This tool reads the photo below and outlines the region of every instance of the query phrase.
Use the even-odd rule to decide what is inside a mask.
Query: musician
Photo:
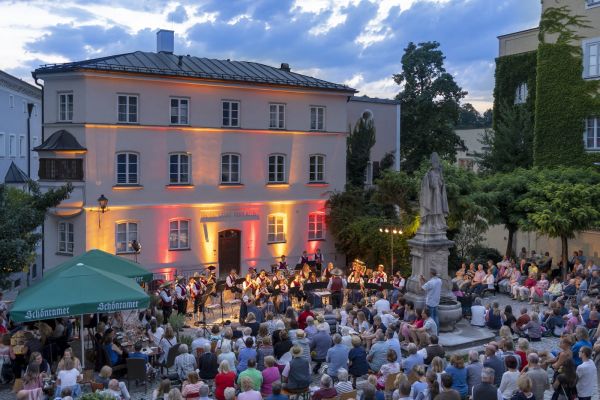
[[[160,286],[161,290],[159,294],[161,301],[161,307],[163,312],[164,320],[168,320],[172,312],[174,300],[174,296],[172,295],[171,288],[172,282],[165,282]]]
[[[226,289],[232,292],[233,293],[241,293],[242,291],[235,283],[238,278],[239,280],[239,275],[238,277],[237,272],[235,269],[231,269],[229,274],[226,278]]]
[[[259,288],[262,284],[269,285],[271,284],[271,282],[265,270],[261,270],[256,280],[258,286]]]
[[[317,248],[315,253],[313,257],[315,262],[316,269],[319,273],[322,271],[322,267],[324,260],[323,254],[321,252],[320,248]]]
[[[175,288],[175,298],[177,306],[178,315],[185,315],[187,310],[187,303],[188,291],[185,284],[185,279],[182,275],[177,277],[178,282]]]
[[[288,266],[285,255],[283,255],[281,256],[281,260],[278,264],[278,270],[287,270]]]
[[[301,274],[301,273],[296,272],[295,276],[293,280],[290,285],[290,287],[294,288],[298,288],[297,293],[297,297],[299,301],[305,301],[307,297],[305,292],[304,291],[304,287],[303,282],[304,280]]]
[[[389,281],[387,275],[384,270],[385,269],[383,265],[379,263],[377,273],[379,284]]]
[[[310,274],[308,280],[304,282],[314,283],[318,282],[317,275],[316,277],[316,272],[310,272]]]
[[[289,296],[289,289],[287,284],[287,280],[284,278],[279,280],[279,284],[274,288],[280,291],[278,298],[278,306],[279,312],[283,314],[290,305]]]
[[[306,250],[305,249],[302,253],[301,257],[299,259],[298,264],[302,265],[307,264],[308,264],[309,260],[309,258],[308,254]]]
[[[353,264],[353,270],[348,277],[348,283],[359,284],[361,289],[353,289],[350,298],[351,303],[357,303],[362,298],[364,291],[364,281],[362,276],[361,269],[357,264]]]
[[[190,278],[189,285],[189,289],[191,297],[193,300],[193,315],[194,321],[199,321],[199,313],[202,313],[204,305],[201,302],[205,289],[205,287],[202,283],[200,279],[200,275],[196,272],[193,277]]]
[[[251,273],[250,272],[246,275],[246,279],[243,283],[242,288],[242,292],[244,296],[253,297],[255,290],[257,289],[255,280],[253,278]]]
[[[323,271],[322,278],[323,281],[328,281],[332,276],[332,271],[334,268],[334,266],[332,262],[330,262],[327,264],[327,268]]]
[[[270,294],[268,288],[268,279],[262,281],[259,279],[257,283],[258,288],[256,290],[256,296],[255,294],[256,302],[257,304],[262,301],[271,295]]]
[[[332,304],[333,308],[340,308],[343,300],[343,291],[347,288],[347,283],[345,279],[343,279],[341,270],[335,267],[331,272],[332,277],[329,280],[327,288],[331,293]]]
[[[251,275],[253,280],[256,280],[258,276],[258,273],[257,275],[255,267],[250,266],[249,268],[249,272]]]
[[[400,294],[403,290],[405,285],[405,279],[402,277],[400,272],[398,271],[393,278],[392,282],[392,286],[394,287],[391,297],[391,300],[392,304],[396,304],[400,295]]]
[[[305,263],[302,268],[300,275],[303,280],[309,279],[311,271],[309,264]]]

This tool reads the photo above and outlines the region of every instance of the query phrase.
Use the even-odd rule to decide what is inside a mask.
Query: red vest
[[[332,278],[331,291],[334,292],[340,292],[343,288],[343,280],[339,276],[335,276]]]

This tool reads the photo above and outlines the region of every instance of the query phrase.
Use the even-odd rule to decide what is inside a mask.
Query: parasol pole
[[[85,370],[85,357],[84,338],[84,333],[83,318],[83,314],[81,314],[80,317],[80,331],[81,351],[81,358],[82,370]]]

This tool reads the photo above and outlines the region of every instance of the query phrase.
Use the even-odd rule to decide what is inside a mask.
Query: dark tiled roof
[[[16,183],[20,184],[25,183],[29,181],[27,174],[18,167],[13,161],[9,167],[6,174],[4,179],[4,183],[9,183],[7,184]]]
[[[86,151],[87,149],[82,146],[72,134],[65,130],[59,130],[46,139],[42,144],[34,148],[35,151]]]
[[[349,101],[364,102],[371,103],[388,104],[392,104],[396,105],[402,103],[398,100],[388,99],[375,98],[364,95],[362,96],[352,96]]]
[[[109,71],[197,78],[226,81],[245,82],[325,89],[341,91],[356,92],[355,90],[345,85],[333,83],[304,75],[254,62],[210,59],[191,56],[178,56],[170,53],[162,52],[157,53],[136,51],[136,52],[70,63],[44,65],[34,71],[34,75],[87,70]]]
[[[41,99],[41,91],[39,88],[32,85],[22,80],[3,71],[0,71],[0,87],[6,87],[12,90],[20,93],[34,98]]]

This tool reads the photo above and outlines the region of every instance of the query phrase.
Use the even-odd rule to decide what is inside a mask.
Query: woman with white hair
[[[352,384],[348,379],[349,375],[347,370],[343,368],[339,368],[337,374],[338,381],[335,385],[335,388],[338,394],[348,393],[353,391],[354,390]]]
[[[312,396],[312,400],[318,400],[336,398],[338,394],[336,390],[333,386],[333,380],[329,375],[325,374],[321,376],[320,383],[320,387]]]
[[[306,327],[304,330],[306,336],[309,340],[313,340],[312,339],[317,332],[317,329],[314,322],[314,318],[312,316],[308,316],[306,319]]]
[[[233,368],[230,368],[230,363],[226,360],[221,361],[218,369],[218,373],[215,377],[215,391],[214,395],[216,400],[225,400],[225,392],[226,388],[233,387],[235,383],[236,379],[236,375]]]
[[[228,362],[230,371],[231,370],[235,370],[236,368],[237,361],[235,353],[232,352],[230,343],[225,343],[221,348],[221,352],[218,356],[217,362],[220,364],[224,361]]]
[[[258,391],[254,390],[252,379],[248,376],[244,376],[241,380],[241,393],[237,396],[238,400],[262,400],[262,394]]]

